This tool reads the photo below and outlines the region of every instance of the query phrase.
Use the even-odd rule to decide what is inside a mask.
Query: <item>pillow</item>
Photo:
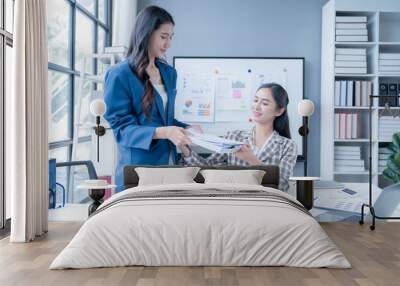
[[[138,175],[139,179],[138,186],[158,185],[173,184],[195,183],[194,179],[201,168],[195,167],[169,168],[154,168],[138,167],[134,169]]]
[[[207,169],[205,170],[199,171],[204,178],[206,183],[231,183],[244,184],[257,185],[261,185],[264,176],[266,172],[261,170],[222,170]]]

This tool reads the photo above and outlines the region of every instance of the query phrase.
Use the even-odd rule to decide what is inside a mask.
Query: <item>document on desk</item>
[[[333,210],[343,211],[356,213],[360,213],[362,204],[364,203],[368,203],[369,199],[368,195],[369,191],[369,187],[367,183],[344,183],[346,187],[332,188],[324,189],[314,188],[314,205],[315,207]],[[376,186],[372,186],[372,204],[374,205],[376,200],[377,200],[382,192],[382,189]],[[368,213],[368,207],[364,210]]]
[[[229,153],[236,152],[244,143],[238,141],[230,140],[225,139],[214,135],[195,132],[191,130],[186,130],[188,136],[192,142],[194,144],[207,149],[214,152],[221,153]]]

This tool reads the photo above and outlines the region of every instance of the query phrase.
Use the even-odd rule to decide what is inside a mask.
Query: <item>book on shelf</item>
[[[352,137],[352,131],[353,127],[352,125],[353,119],[352,121],[353,114],[349,113],[345,114],[345,121],[346,119],[345,128],[345,139],[355,139],[353,138]]]
[[[337,35],[336,37],[336,41],[341,42],[367,42],[368,40],[368,36],[366,35]]]
[[[366,23],[367,21],[367,16],[336,16],[336,23]]]
[[[361,55],[343,54],[336,54],[335,59],[336,57],[336,61],[359,61],[366,62],[366,57],[365,55]]]
[[[335,152],[338,151],[347,152],[360,153],[361,151],[361,146],[355,146],[339,145],[335,145],[334,148]]]
[[[369,106],[369,95],[371,95],[372,91],[372,83],[369,81],[361,81],[361,96],[360,94],[361,100],[361,106]]]
[[[400,53],[380,53],[379,55],[379,59],[384,60],[400,60]]]
[[[335,66],[338,67],[367,67],[367,62],[365,61],[342,61],[336,60],[335,62]]]
[[[358,138],[359,138],[359,114],[357,113],[353,113],[351,116],[351,121],[352,119],[351,126],[351,138],[355,139]]]
[[[354,88],[354,102],[355,106],[361,106],[361,81],[355,81]]]
[[[379,95],[390,95],[395,96],[392,98],[388,97],[383,97],[379,98],[379,106],[385,106],[387,102],[389,106],[393,106],[393,107],[397,106],[399,101],[397,97],[395,97],[398,93],[398,84],[396,83],[385,83],[383,82],[379,83]]]
[[[387,95],[388,93],[388,84],[386,83],[379,83],[379,95]],[[381,97],[383,98],[379,98],[379,106],[385,106],[386,102],[389,102],[387,98]]]
[[[336,156],[334,161],[335,165],[336,166],[355,166],[364,167],[364,160],[362,159],[336,159]]]
[[[388,60],[390,59],[379,59],[379,66],[400,66],[400,59],[394,59]]]
[[[351,152],[349,151],[354,152],[361,152],[361,146],[356,146],[340,145],[335,145],[334,147],[335,151],[346,151]]]
[[[336,80],[335,83],[334,102],[335,106],[340,106],[340,95],[341,91],[340,86],[340,81]]]
[[[353,92],[354,86],[354,82],[352,81],[348,81],[347,84],[347,88],[346,101],[346,105],[349,106],[353,106],[353,96],[354,96]]]
[[[335,166],[335,172],[364,172],[365,170],[365,168],[360,166]]]
[[[368,35],[368,30],[366,29],[342,29],[336,28],[336,35]]]
[[[339,113],[339,124],[338,122],[339,130],[339,137],[336,139],[345,139],[346,137],[346,114],[344,113]]]
[[[347,159],[361,159],[361,151],[353,151],[339,150],[335,150],[334,153],[334,157],[338,159],[344,158]]]
[[[395,83],[389,83],[388,88],[388,95],[398,96],[396,95],[398,95],[397,84]]]
[[[359,118],[359,114],[357,113],[335,113],[335,139],[358,139],[359,137],[359,124],[360,126]]]
[[[368,41],[368,32],[366,24],[367,20],[367,16],[336,16],[336,29],[335,33],[337,42],[364,42]]]
[[[372,85],[371,81],[356,81],[336,80],[335,83],[335,99],[334,97],[335,106],[339,107],[340,106],[368,106],[368,99],[369,95],[372,91]]]
[[[340,82],[340,106],[346,106],[347,92],[347,82],[348,81],[342,80]]]
[[[336,55],[362,55],[366,56],[366,48],[336,48]]]
[[[388,66],[380,65],[379,67],[379,71],[382,72],[391,72],[400,73],[400,66]]]
[[[361,159],[360,156],[360,154],[353,154],[355,153],[347,154],[342,154],[339,152],[340,153],[335,153],[334,157],[335,161],[336,159],[339,160],[357,160]]]
[[[367,24],[365,23],[346,23],[336,22],[336,29],[367,29]]]
[[[340,74],[367,74],[367,68],[365,67],[335,67],[335,73]]]

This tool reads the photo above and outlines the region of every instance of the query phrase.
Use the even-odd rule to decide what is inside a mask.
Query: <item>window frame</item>
[[[63,0],[68,3],[71,13],[69,19],[69,32],[68,53],[69,67],[64,66],[50,62],[48,62],[48,70],[53,71],[60,72],[68,75],[70,82],[69,97],[70,103],[68,112],[69,116],[68,129],[68,139],[54,142],[49,142],[49,150],[64,147],[68,147],[68,157],[70,161],[71,159],[73,138],[74,132],[74,123],[75,111],[74,111],[76,96],[75,87],[76,81],[76,77],[80,77],[80,71],[76,69],[75,53],[76,43],[76,22],[78,10],[85,17],[94,23],[94,42],[93,51],[94,53],[98,52],[98,45],[97,45],[99,33],[99,26],[105,30],[106,34],[104,45],[107,46],[111,43],[111,35],[112,31],[111,27],[112,15],[112,0],[105,0],[105,4],[104,8],[105,12],[105,23],[100,19],[98,3],[99,5],[99,0],[94,0],[95,10],[94,15],[76,0]],[[83,136],[78,138],[78,143],[86,142],[91,140],[91,136]],[[94,60],[93,72],[97,74],[97,64]]]

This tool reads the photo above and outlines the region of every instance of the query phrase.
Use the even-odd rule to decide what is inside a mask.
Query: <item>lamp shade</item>
[[[310,100],[306,99],[302,99],[298,104],[298,113],[302,116],[307,117],[312,115],[314,111],[315,107],[314,108],[314,103]]]
[[[94,99],[90,104],[90,112],[95,116],[101,116],[105,113],[106,109],[106,106],[104,100],[100,99]]]

